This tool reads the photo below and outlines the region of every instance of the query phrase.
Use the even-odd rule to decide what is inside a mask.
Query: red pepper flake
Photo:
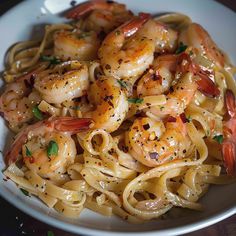
[[[32,156],[30,156],[29,159],[29,161],[31,164],[35,162],[35,158]]]
[[[148,124],[143,125],[144,130],[148,130],[150,127],[151,126],[147,123]]]
[[[167,119],[167,122],[176,122],[177,119],[175,117],[171,116],[170,115]]]
[[[187,119],[185,113],[181,113],[180,116],[181,119],[183,123],[187,123],[188,120]]]

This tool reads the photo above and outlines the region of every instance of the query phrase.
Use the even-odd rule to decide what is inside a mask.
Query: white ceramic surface
[[[87,210],[83,211],[79,219],[73,220],[65,218],[44,206],[40,201],[33,197],[29,198],[24,196],[16,187],[13,183],[2,181],[2,174],[0,171],[0,195],[12,204],[23,211],[36,218],[47,223],[72,232],[91,235],[115,235],[127,233],[131,234],[160,235],[173,235],[182,234],[202,228],[222,220],[236,213],[236,184],[224,186],[215,186],[210,188],[210,190],[201,201],[205,205],[205,210],[200,213],[198,212],[181,210],[178,218],[174,219],[170,218],[165,220],[157,220],[147,223],[139,225],[133,225],[123,221],[115,217],[107,218]],[[120,2],[124,2],[135,12],[143,11],[155,14],[163,12],[181,12],[190,16],[193,20],[203,25],[208,31],[217,43],[224,51],[228,52],[233,62],[236,63],[236,49],[235,45],[236,31],[236,14],[232,11],[217,3],[212,0],[138,0],[120,0]],[[0,18],[1,45],[0,50],[0,70],[3,70],[4,55],[8,47],[17,41],[40,37],[44,24],[48,24],[65,21],[60,13],[70,7],[70,0],[32,0],[25,1],[13,8]],[[9,135],[6,127],[2,119],[0,119],[0,150],[5,151],[9,143],[5,141]],[[4,169],[5,165],[2,156],[0,156],[0,169]]]

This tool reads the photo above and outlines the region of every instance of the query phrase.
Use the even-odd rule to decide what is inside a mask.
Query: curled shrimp
[[[208,59],[212,62],[209,66],[209,70],[212,66],[212,63],[215,64],[220,67],[223,67],[225,63],[225,59],[224,55],[217,46],[216,44],[206,30],[200,25],[196,23],[193,23],[189,25],[187,29],[180,33],[179,42],[181,42],[187,45],[187,46],[191,46],[197,50],[197,54],[201,54],[199,55],[203,57]]]
[[[128,110],[128,103],[126,95],[121,89],[120,85],[117,80],[113,77],[109,76],[102,76],[95,81],[90,87],[89,92],[88,90],[89,100],[96,105],[96,109],[93,111],[85,113],[85,117],[89,117],[93,119],[94,123],[94,128],[101,128],[109,132],[113,132],[113,131],[117,130],[122,123],[125,118],[126,114]]]
[[[35,105],[41,101],[41,99],[37,91],[33,90],[34,80],[38,70],[36,69],[23,76],[20,77],[15,81],[8,84],[7,85],[3,93],[0,98],[0,110],[3,114],[5,119],[9,122],[10,127],[14,130],[17,130],[24,123],[30,121],[33,117],[32,109]]]
[[[61,59],[66,61],[67,60],[93,60],[97,58],[97,52],[100,45],[100,41],[97,35],[94,31],[84,32],[80,30],[72,31],[74,32],[68,31],[63,31],[57,31],[54,35],[54,54]]]
[[[174,30],[167,26],[162,23],[152,19],[150,19],[143,25],[137,33],[137,37],[141,37],[144,36],[150,39],[154,42],[155,46],[155,52],[158,53],[167,53],[167,52],[171,53],[175,52],[177,46],[178,40],[178,35],[177,31]]]
[[[95,0],[80,4],[71,10],[66,14],[67,18],[77,19],[84,18],[83,27],[87,30],[94,30],[98,33],[103,32],[108,33],[133,17],[133,13],[131,11],[127,10],[125,5],[111,1],[99,0]]]
[[[58,117],[54,118],[50,118],[46,120],[38,122],[23,129],[17,136],[9,151],[6,155],[6,158],[8,165],[17,161],[19,157],[19,154],[22,150],[23,160],[26,166],[31,170],[37,173],[43,177],[49,177],[56,174],[61,174],[65,171],[67,166],[73,162],[76,155],[76,147],[71,135],[88,129],[92,122],[91,119],[83,119],[68,117]],[[57,147],[57,151],[49,155],[48,153],[48,149],[50,142],[54,142]]]
[[[224,139],[222,145],[222,151],[224,163],[227,173],[232,176],[235,175],[236,177],[236,107],[235,96],[232,91],[228,89],[225,94],[225,102],[227,110],[228,116],[230,117],[228,121],[224,122],[224,127],[223,125],[224,133]]]
[[[150,107],[149,111],[157,116],[163,117],[169,114],[173,116],[179,115],[184,112],[184,110],[187,106],[192,100],[197,90],[198,90],[208,97],[214,97],[219,96],[220,92],[218,88],[214,82],[210,79],[208,74],[202,70],[200,68],[198,65],[193,63],[189,55],[185,54],[182,54],[177,57],[172,57],[173,60],[171,65],[170,70],[174,69],[175,73],[175,84],[171,88],[169,92],[166,97],[167,101],[165,105],[161,106],[156,106]]]
[[[106,75],[113,76],[128,80],[132,83],[147,69],[152,62],[154,57],[154,44],[151,39],[148,38],[143,35],[140,37],[130,37],[135,34],[150,17],[150,15],[142,13],[137,17],[126,23],[122,25],[108,35],[104,40],[99,50],[98,54],[101,61],[101,64]]]
[[[164,93],[168,91],[174,78],[175,73],[177,64],[177,56],[172,54],[168,55],[162,55],[155,58],[152,64],[149,69],[141,78],[138,83],[137,88],[137,92],[139,96],[159,95]]]
[[[34,86],[36,90],[40,93],[43,99],[50,103],[61,103],[67,100],[70,100],[74,98],[82,96],[88,88],[89,86],[88,73],[88,69],[86,65],[84,65],[77,61],[69,61],[56,66],[55,68],[44,71],[40,73],[36,76]]]
[[[176,159],[183,158],[188,149],[190,145],[190,141],[187,135],[186,125],[185,124],[180,117],[174,118],[173,116],[171,122],[166,122],[165,126],[162,121],[155,121],[149,118],[145,117],[140,119],[136,119],[127,135],[127,139],[126,142],[129,147],[129,151],[134,158],[143,164],[150,167],[154,167],[168,162]]]

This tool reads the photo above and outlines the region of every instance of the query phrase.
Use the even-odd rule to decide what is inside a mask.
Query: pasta
[[[236,104],[235,100],[236,86],[234,79],[235,68],[224,53],[220,50],[203,27],[191,21],[189,17],[179,13],[167,14],[153,18],[147,13],[134,14],[123,4],[107,1],[91,1],[79,5],[68,12],[66,17],[75,20],[69,23],[46,26],[42,40],[21,42],[12,47],[6,56],[7,66],[3,75],[6,85],[0,99],[0,109],[11,130],[16,133],[15,141],[6,155],[7,167],[3,174],[11,179],[19,188],[39,198],[49,207],[68,217],[78,218],[85,207],[106,216],[116,215],[131,223],[140,223],[157,218],[176,207],[186,208],[200,211],[205,208],[198,200],[207,192],[210,184],[229,184],[235,181],[236,169],[235,149],[236,145]]]

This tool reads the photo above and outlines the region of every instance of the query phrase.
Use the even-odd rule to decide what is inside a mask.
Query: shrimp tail
[[[188,54],[184,53],[181,53],[178,59],[178,66],[177,70],[181,71],[179,72],[184,72],[191,71],[200,78],[196,82],[198,86],[198,90],[206,96],[209,97],[216,97],[220,95],[220,91],[219,89],[213,81],[209,78],[209,74],[205,71],[202,70],[199,66],[194,63],[193,62]]]
[[[21,151],[21,149],[24,143],[26,143],[28,136],[29,131],[33,130],[40,127],[44,124],[44,121],[40,121],[32,125],[27,126],[26,128],[20,131],[20,133],[18,133],[15,140],[7,152],[5,156],[5,159],[6,161],[9,165],[16,162],[18,159],[19,155]]]
[[[235,96],[232,91],[233,90],[228,89],[226,90],[225,99],[225,103],[227,110],[228,114],[231,118],[236,117],[236,111]]]
[[[40,66],[39,67],[30,71],[26,74],[19,77],[14,80],[17,81],[29,81],[28,84],[29,82],[31,86],[33,85],[36,74],[40,72],[42,69]]]
[[[98,9],[109,9],[109,5],[113,2],[109,3],[107,1],[101,0],[92,0],[94,1],[89,1],[78,5],[67,12],[66,17],[69,18],[74,19],[78,19],[82,17],[93,10]]]
[[[227,174],[232,176],[236,175],[236,143],[230,140],[227,140],[223,142],[222,146],[222,150],[224,163],[227,173]]]
[[[222,144],[222,152],[224,164],[228,175],[235,176],[236,176],[236,125],[236,109],[235,96],[231,90],[227,88],[225,95],[225,102],[227,110],[227,112],[230,118],[224,125],[224,136],[226,136]]]
[[[200,79],[196,81],[196,82],[198,86],[198,90],[206,96],[209,97],[216,97],[220,95],[220,91],[214,82],[208,77],[206,73],[200,71],[196,74],[200,77]]]
[[[7,152],[5,156],[5,159],[8,165],[9,165],[16,162],[18,159],[19,154],[21,150],[22,146],[27,139],[27,135],[25,135],[20,138],[22,139],[20,139],[16,142],[14,142],[10,149]]]
[[[142,13],[144,12],[138,14],[140,15],[136,18],[132,19],[129,21],[123,24],[123,26],[121,26],[121,28],[125,36],[125,37],[129,37],[136,33],[140,28],[140,27],[148,21],[151,17],[151,15],[147,13]]]
[[[56,118],[56,119],[52,121],[53,126],[54,124],[54,129],[61,132],[70,132],[73,134],[75,134],[84,130],[86,130],[90,128],[92,123],[92,120],[88,118],[82,118],[84,119],[79,118],[69,117],[59,117],[61,118]],[[49,122],[51,123],[51,121]]]

